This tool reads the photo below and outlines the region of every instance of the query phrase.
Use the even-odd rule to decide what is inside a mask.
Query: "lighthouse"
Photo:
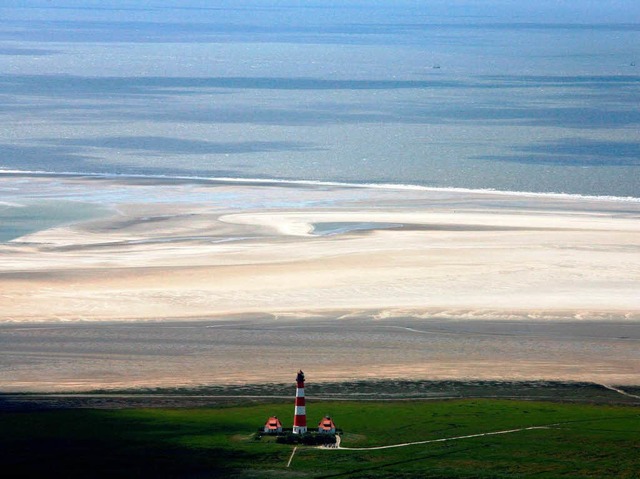
[[[293,430],[293,434],[303,434],[307,432],[306,421],[305,396],[304,393],[304,374],[302,370],[297,373],[296,382],[295,413],[294,417]]]

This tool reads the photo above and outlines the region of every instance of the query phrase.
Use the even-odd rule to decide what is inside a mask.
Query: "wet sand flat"
[[[275,379],[287,380],[291,371],[313,359],[314,368],[329,380],[365,377],[481,378],[585,380],[636,384],[640,368],[636,351],[640,316],[640,203],[632,201],[460,191],[383,189],[320,185],[241,184],[200,182],[36,177],[21,179],[21,188],[0,199],[15,204],[45,197],[97,205],[111,212],[105,217],[48,228],[0,244],[0,322],[4,339],[0,367],[0,389],[66,389],[110,386],[255,381],[270,371]],[[203,332],[201,339],[178,341],[173,334],[181,328]],[[12,178],[0,177],[0,188],[11,184]]]
[[[373,314],[336,320],[334,315],[296,320],[276,319],[267,315],[215,321],[156,323],[5,325],[0,328],[0,384],[3,391],[60,391],[131,387],[185,386],[276,382],[290,382],[293,365],[312,372],[314,382],[393,378],[408,379],[572,380],[612,384],[636,384],[640,367],[640,324],[628,322],[579,322],[456,320],[401,318],[371,320]]]

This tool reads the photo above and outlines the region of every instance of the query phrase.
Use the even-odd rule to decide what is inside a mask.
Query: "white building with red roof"
[[[319,422],[318,427],[318,433],[329,434],[335,434],[336,432],[336,427],[333,421],[330,416],[326,416]]]
[[[276,434],[282,432],[282,425],[280,421],[276,416],[272,416],[266,421],[264,428],[264,433],[271,434]]]

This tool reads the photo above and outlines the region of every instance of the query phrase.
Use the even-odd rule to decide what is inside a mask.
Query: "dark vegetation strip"
[[[321,383],[309,383],[306,388],[306,395],[313,400],[360,401],[435,400],[465,398],[484,398],[582,402],[606,404],[640,404],[640,399],[632,396],[640,391],[638,386],[617,386],[616,388],[632,394],[628,396],[600,384],[581,382],[515,381],[431,381],[388,380]],[[186,388],[161,388],[102,390],[78,393],[22,393],[0,394],[0,410],[75,408],[112,409],[148,407],[196,407],[259,403],[290,400],[294,391],[292,384],[268,384],[258,384],[221,386],[215,385]]]

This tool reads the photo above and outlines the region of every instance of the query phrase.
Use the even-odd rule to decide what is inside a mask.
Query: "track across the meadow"
[[[323,448],[329,450],[334,450],[338,449],[343,450],[359,451],[370,450],[378,450],[402,447],[425,444],[452,441],[487,436],[507,434],[518,432],[531,430],[548,429],[560,424],[548,424],[550,425],[534,426],[514,429],[498,431],[461,436],[412,442],[381,446],[365,447],[359,447],[355,448],[351,447],[342,447],[340,444],[340,438],[338,435],[337,438],[336,447],[330,448]]]
[[[286,467],[288,468],[290,467],[294,456],[297,450],[297,446],[295,447],[294,447],[290,456]]]

